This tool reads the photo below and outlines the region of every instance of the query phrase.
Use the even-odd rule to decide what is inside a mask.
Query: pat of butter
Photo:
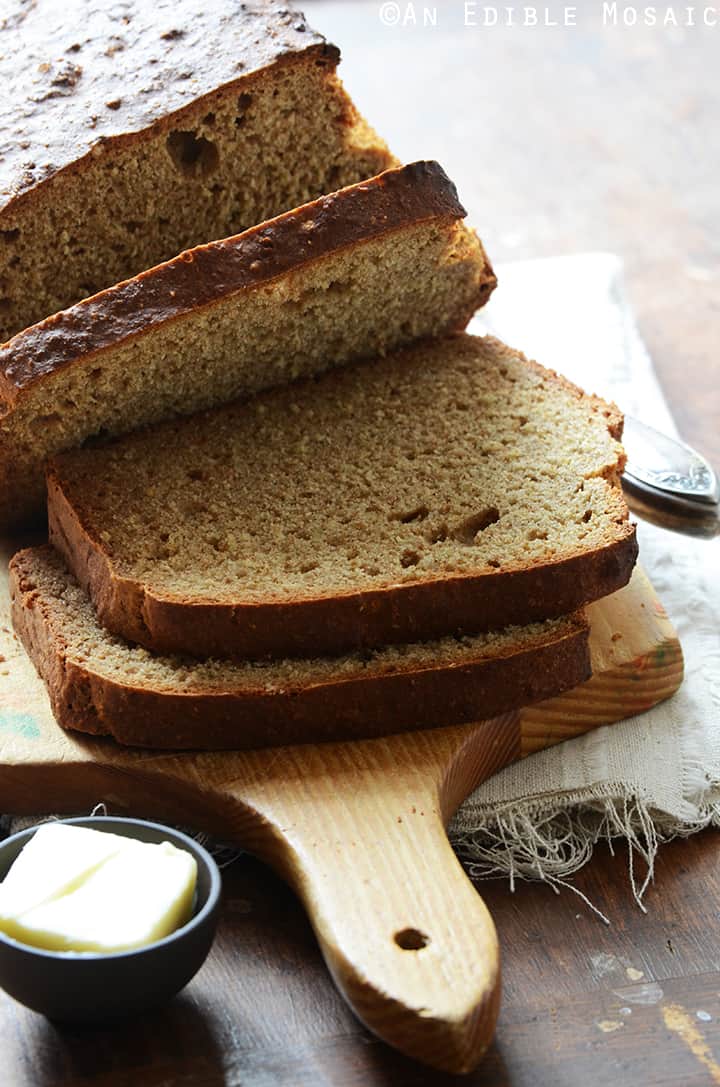
[[[197,863],[192,855],[168,843],[148,844],[110,833],[60,824],[48,824],[39,829],[17,859],[0,888],[0,931],[17,940],[45,950],[108,953],[143,947],[173,932],[189,919],[197,876]]]

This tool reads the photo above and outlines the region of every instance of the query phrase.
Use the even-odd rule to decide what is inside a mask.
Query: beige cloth
[[[686,660],[686,680],[677,695],[645,715],[594,732],[516,763],[481,786],[463,805],[451,826],[451,840],[475,874],[544,879],[559,886],[589,858],[596,840],[624,838],[629,844],[631,886],[639,904],[650,879],[658,841],[720,822],[720,541],[691,538],[640,522],[638,527],[641,559],[680,636]],[[623,410],[672,435],[676,430],[624,295],[621,261],[610,253],[585,255],[515,263],[498,269],[499,287],[471,331],[490,332],[592,391],[615,400]]]

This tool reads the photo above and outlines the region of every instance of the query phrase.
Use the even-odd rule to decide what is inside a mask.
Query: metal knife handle
[[[686,509],[698,506],[706,512],[713,512],[707,507],[717,507],[720,502],[720,486],[717,476],[708,462],[699,453],[683,442],[667,436],[631,416],[626,416],[623,442],[627,455],[625,474],[629,481],[639,483],[647,496],[648,490],[660,492],[665,499],[674,498]]]

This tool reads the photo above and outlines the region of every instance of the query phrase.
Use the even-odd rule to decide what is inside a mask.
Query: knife
[[[656,507],[682,518],[687,517],[716,521],[720,515],[720,485],[717,475],[706,459],[684,442],[666,435],[630,415],[626,415],[622,440],[627,456],[622,484],[631,495],[638,495],[645,506]]]

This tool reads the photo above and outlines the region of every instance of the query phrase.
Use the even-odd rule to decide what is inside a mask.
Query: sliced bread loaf
[[[154,650],[252,658],[333,654],[360,647],[425,640],[456,631],[476,632],[563,615],[624,585],[638,553],[619,481],[624,459],[619,411],[492,339],[460,335],[412,347],[383,359],[277,389],[245,402],[160,426],[100,447],[62,455],[48,469],[50,537],[90,596],[102,623],[111,631]]]
[[[586,623],[583,613],[524,628],[510,628],[493,634],[384,648],[372,653],[329,659],[282,661],[258,664],[212,660],[201,664],[177,658],[156,657],[107,634],[98,623],[88,599],[51,548],[43,547],[19,552],[11,562],[11,589],[14,626],[47,687],[56,718],[63,727],[98,734],[111,734],[121,743],[162,748],[241,748],[362,737],[455,724],[497,714],[558,693],[587,679],[590,673]]]
[[[43,461],[50,454],[76,446],[97,433],[117,434],[159,419],[184,414],[355,359],[372,356],[414,339],[463,327],[492,291],[496,281],[477,237],[461,223],[464,212],[454,187],[440,167],[431,161],[397,169],[313,202],[233,238],[199,247],[24,331],[0,349],[0,518],[16,521],[44,503]]]
[[[63,0],[3,0],[0,23],[0,341],[52,313],[199,243],[233,234],[325,193],[374,175],[394,164],[394,157],[356,111],[335,73],[340,52],[308,27],[301,15],[283,2],[204,0]]]

